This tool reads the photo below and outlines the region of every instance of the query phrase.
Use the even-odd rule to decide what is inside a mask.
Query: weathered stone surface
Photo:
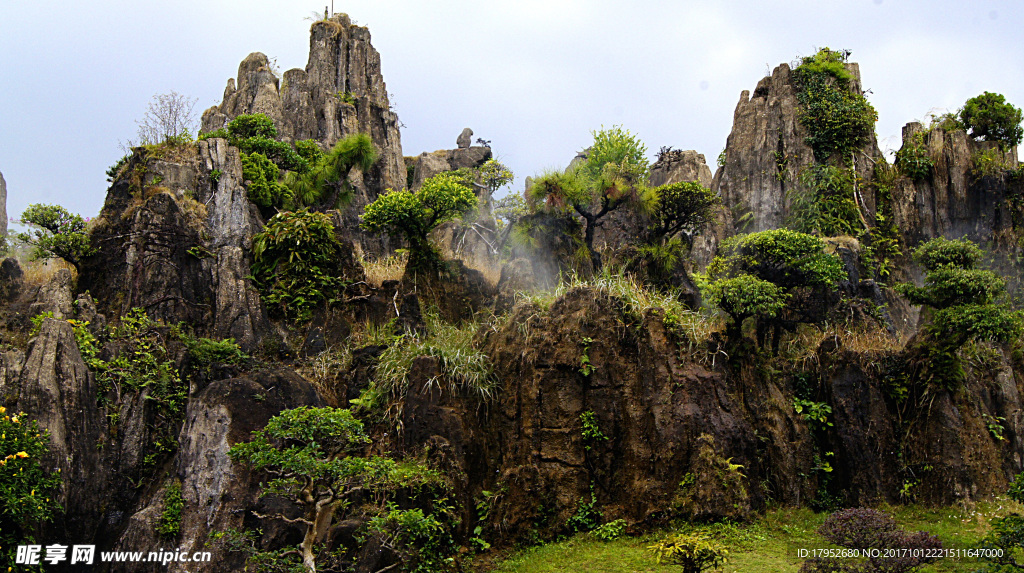
[[[45,467],[61,469],[62,486],[56,499],[67,511],[62,520],[53,525],[53,529],[67,539],[93,540],[109,501],[104,494],[108,483],[110,468],[101,457],[96,444],[107,438],[96,400],[97,390],[93,378],[80,354],[71,325],[64,320],[44,319],[38,336],[29,344],[19,378],[18,410],[29,413],[51,436]]]
[[[473,130],[467,127],[468,128],[464,128],[458,137],[456,142],[458,148],[462,149],[469,148],[472,143]]]
[[[208,550],[205,546],[210,532],[222,532],[257,525],[250,511],[258,507],[260,476],[251,474],[246,468],[234,464],[226,454],[232,445],[250,439],[251,432],[262,427],[282,410],[302,406],[320,406],[321,402],[310,384],[288,368],[275,368],[241,377],[213,382],[190,401],[181,433],[176,475],[181,480],[185,507],[181,523],[182,536],[178,546],[190,552]],[[220,561],[196,566],[192,564],[176,564],[167,570],[173,571],[209,572],[242,569]],[[257,526],[266,528],[265,535],[271,535],[285,524],[267,520]],[[155,495],[149,505],[156,506],[162,502]],[[230,559],[228,552],[222,552],[222,559]]]
[[[218,249],[213,279],[215,291],[214,332],[218,338],[233,338],[246,352],[255,350],[264,336],[271,330],[260,296],[248,278],[250,265],[246,252],[236,246],[225,246]]]
[[[742,216],[750,214],[738,232],[753,232],[782,227],[790,213],[790,201],[786,196],[787,192],[798,184],[799,173],[814,163],[813,151],[805,142],[806,131],[799,121],[799,105],[792,71],[788,64],[782,64],[759,82],[753,94],[744,89],[735,110],[732,130],[727,140],[725,165],[716,172],[713,187],[722,197],[725,205],[739,221]],[[854,153],[857,174],[864,179],[870,178],[876,158],[882,156],[873,138],[864,147]],[[853,62],[846,66],[851,75],[850,90],[861,94],[859,66]],[[874,213],[873,196],[863,196],[864,205],[870,214]]]
[[[285,73],[283,84],[274,76],[265,55],[258,53],[250,54],[239,66],[237,82],[229,81],[221,104],[207,110],[203,115],[203,132],[222,127],[233,118],[245,113],[265,113],[275,121],[281,139],[287,141],[314,139],[326,150],[345,137],[357,133],[366,133],[371,137],[379,153],[379,160],[367,173],[353,172],[351,176],[356,192],[342,219],[347,233],[364,253],[379,255],[390,248],[386,238],[367,235],[358,229],[358,216],[366,205],[387,189],[405,188],[406,172],[402,154],[397,115],[391,109],[381,71],[380,56],[370,43],[370,32],[364,27],[353,25],[346,14],[338,14],[330,19],[316,22],[311,26],[309,58],[305,70],[292,69]]]
[[[425,152],[415,158],[412,191],[418,191],[425,180],[439,173],[464,168],[475,168],[480,166],[493,156],[490,147],[475,146],[450,150],[438,150],[430,153]],[[474,191],[479,194],[481,190],[475,187]]]
[[[8,229],[8,219],[6,206],[7,202],[7,189],[5,180],[1,172],[0,174],[0,237],[6,237]]]
[[[993,242],[1001,230],[1013,229],[1013,224],[1006,203],[1008,191],[1006,178],[1002,174],[978,178],[972,173],[974,166],[973,157],[982,152],[1000,151],[996,142],[976,142],[961,130],[947,132],[942,129],[923,130],[921,123],[911,122],[903,128],[904,146],[915,134],[925,131],[923,141],[928,154],[933,159],[933,166],[928,176],[920,180],[913,181],[905,177],[898,179],[892,193],[894,218],[898,228],[902,230],[907,244],[912,246],[934,237],[958,238],[965,237],[982,244]],[[1008,170],[1018,166],[1016,148],[999,153],[999,159]]]
[[[73,291],[73,278],[69,270],[63,268],[58,270],[40,287],[30,308],[30,314],[34,316],[48,312],[52,313],[54,318],[73,318]]]
[[[198,142],[199,165],[204,185],[199,185],[197,199],[207,206],[207,226],[211,248],[218,248],[226,246],[249,248],[253,237],[262,227],[263,223],[257,207],[247,199],[242,172],[241,160],[238,149],[229,145],[225,139],[215,138]],[[212,180],[210,173],[219,172],[216,183]]]
[[[16,258],[11,257],[7,257],[0,264],[0,302],[9,302],[18,297],[24,286],[24,274]]]

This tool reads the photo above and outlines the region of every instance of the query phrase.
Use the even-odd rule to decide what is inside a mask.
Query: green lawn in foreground
[[[721,570],[728,573],[768,573],[797,572],[802,562],[797,556],[797,549],[829,547],[815,531],[828,514],[817,514],[807,509],[772,509],[748,525],[718,524],[702,527],[715,535],[730,551],[729,560]],[[648,547],[669,533],[665,532],[636,538],[625,538],[605,543],[585,534],[564,541],[527,549],[498,564],[492,571],[498,573],[573,573],[596,572],[604,573],[661,572],[681,571],[680,566],[658,565]],[[923,530],[940,537],[944,547],[963,548],[977,547],[989,529],[989,520],[993,517],[1006,515],[1011,511],[1024,511],[1020,505],[1005,499],[998,499],[992,502],[983,502],[971,509],[910,506],[883,507],[906,529],[913,531]],[[974,559],[948,559],[918,570],[924,573],[971,572],[979,569],[980,563]]]

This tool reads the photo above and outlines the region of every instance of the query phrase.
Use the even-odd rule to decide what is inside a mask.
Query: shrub
[[[96,252],[90,244],[90,238],[85,227],[85,221],[81,216],[71,213],[59,205],[32,204],[22,213],[21,222],[33,228],[29,233],[21,232],[16,235],[17,240],[33,247],[32,260],[45,260],[56,257],[63,259],[77,268],[84,258]]]
[[[683,566],[683,573],[699,573],[706,570],[720,567],[724,564],[729,552],[721,545],[707,534],[699,531],[684,533],[669,537],[650,547],[656,554],[658,563],[664,561]]]
[[[745,318],[753,316],[772,317],[776,316],[785,306],[789,296],[781,287],[752,275],[741,275],[736,277],[719,280],[711,284],[709,288],[709,300],[715,304],[732,317],[736,328],[742,323]]]
[[[925,285],[920,287],[904,283],[897,286],[897,291],[912,303],[926,305],[935,309],[931,322],[919,347],[925,358],[923,376],[926,381],[933,382],[946,389],[953,389],[963,376],[957,350],[970,340],[993,340],[1005,343],[1020,337],[1024,332],[1024,311],[1013,311],[1001,300],[1005,297],[1005,281],[991,271],[973,268],[983,254],[976,245],[966,240],[951,241],[941,238],[928,241],[914,251],[914,259],[926,269]]]
[[[973,137],[983,139],[987,141],[998,141],[1001,148],[1005,149],[1020,144],[1024,135],[1021,125],[1022,119],[1022,110],[1005,101],[1004,95],[987,92],[968,100],[960,112],[960,120]]]
[[[420,190],[414,193],[407,190],[390,190],[367,206],[361,218],[361,228],[371,232],[386,232],[394,236],[404,236],[410,247],[410,268],[434,268],[441,256],[429,243],[428,235],[436,226],[466,213],[477,204],[477,198],[470,189],[459,182],[458,176],[450,173],[440,173],[426,180]]]
[[[277,165],[261,153],[243,154],[242,155],[243,176],[246,186],[248,199],[257,205],[264,213],[273,212],[271,210],[285,207],[291,203],[292,194],[289,188],[278,182],[280,171]]]
[[[251,269],[254,281],[267,305],[274,311],[288,319],[300,322],[309,320],[315,307],[324,302],[330,303],[339,297],[347,282],[340,264],[346,254],[335,235],[334,227],[328,215],[304,210],[294,212],[283,211],[271,218],[264,229],[253,238],[253,264]]]
[[[698,182],[682,182],[655,187],[651,191],[653,205],[650,211],[650,221],[647,231],[650,242],[661,241],[682,232],[688,244],[692,244],[693,238],[700,233],[709,220],[714,206],[721,204],[721,198]]]
[[[303,172],[291,172],[286,175],[284,182],[292,191],[297,205],[318,208],[338,207],[349,202],[352,196],[352,188],[346,179],[353,168],[364,172],[368,171],[378,159],[377,151],[370,137],[363,133],[357,133],[340,140],[329,153],[323,154],[313,142],[299,142],[303,147],[303,152],[316,160],[309,159],[310,167]]]
[[[602,541],[612,541],[619,538],[625,533],[626,525],[626,521],[622,519],[617,519],[599,526],[592,531],[593,535]]]
[[[907,140],[896,154],[896,165],[909,179],[920,180],[928,176],[934,163],[924,142],[924,132],[916,132]]]
[[[803,171],[799,178],[799,185],[790,190],[788,195],[792,201],[792,214],[788,223],[792,229],[806,233],[815,233],[827,236],[850,235],[856,234],[856,230],[864,226],[854,195],[854,179],[856,175],[851,170],[827,165],[815,164]]]
[[[824,252],[824,243],[819,239],[810,235],[786,229],[777,229],[733,237],[723,243],[719,253],[708,267],[709,276],[713,278],[737,276],[741,274],[750,274],[784,288],[831,285],[845,277],[842,263],[838,257]]]
[[[877,120],[877,113],[863,95],[851,92],[849,88],[850,76],[843,65],[849,55],[848,51],[839,52],[824,48],[813,56],[803,58],[801,65],[794,70],[798,86],[797,98],[801,107],[800,122],[808,132],[805,141],[812,149],[817,160],[823,162],[836,153],[843,155],[863,145],[874,134],[874,124]]]
[[[262,137],[272,139],[277,137],[278,133],[276,128],[272,119],[265,115],[257,113],[258,114],[247,114],[239,115],[228,123],[227,132],[230,138],[239,139],[244,139],[256,137]]]
[[[936,557],[927,557],[927,550],[941,549],[942,543],[938,538],[925,532],[910,533],[901,529],[892,517],[885,513],[871,509],[858,508],[838,511],[829,516],[817,531],[828,541],[845,548],[861,550],[879,550],[877,555],[873,554],[855,565],[849,565],[850,559],[845,560],[845,567],[835,568],[835,560],[811,559],[801,568],[801,572],[818,571],[856,571],[886,573],[902,573],[915,570],[929,562],[934,561]],[[896,556],[885,555],[885,549],[908,549],[906,553],[901,552]]]
[[[166,539],[174,539],[180,534],[182,512],[184,505],[184,499],[182,495],[182,487],[180,481],[175,481],[166,487],[164,494],[164,509],[157,524],[156,529],[159,536]]]
[[[640,206],[646,202],[648,169],[646,148],[640,140],[619,126],[592,132],[594,140],[587,152],[587,160],[563,172],[552,171],[537,177],[527,193],[527,200],[533,209],[543,205],[546,210],[568,216],[573,211],[585,220],[584,242],[595,271],[601,267],[601,261],[593,246],[594,234],[601,219],[611,212],[628,203]]]
[[[10,414],[0,405],[0,565],[15,566],[15,545],[33,542],[32,532],[34,527],[41,523],[50,521],[61,509],[53,497],[61,482],[58,468],[52,473],[45,471],[41,462],[49,447],[49,434],[40,429],[37,422],[23,414]]]

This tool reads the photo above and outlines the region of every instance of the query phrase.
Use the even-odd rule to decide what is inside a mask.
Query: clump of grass
[[[378,362],[374,379],[375,390],[381,394],[389,394],[395,397],[403,397],[408,390],[409,382],[408,376],[413,362],[417,357],[426,356],[438,358],[442,375],[428,380],[428,384],[440,386],[445,381],[452,392],[460,388],[476,394],[482,398],[490,398],[493,386],[493,375],[487,356],[474,346],[473,339],[479,327],[477,322],[466,322],[458,325],[443,322],[435,311],[429,311],[424,315],[428,334],[424,335],[408,332],[382,354]]]
[[[689,346],[691,351],[704,346],[715,332],[724,328],[721,319],[709,313],[690,310],[680,299],[675,292],[650,289],[637,280],[633,275],[622,273],[605,266],[600,272],[589,278],[574,274],[562,277],[557,287],[547,292],[529,294],[518,293],[519,298],[528,300],[546,311],[559,298],[575,288],[588,288],[622,301],[624,313],[638,321],[651,309],[662,309],[665,325]]]
[[[375,260],[371,260],[360,257],[359,262],[363,267],[367,283],[375,287],[380,287],[385,280],[400,280],[403,276],[408,258],[408,252],[400,252],[395,255]]]

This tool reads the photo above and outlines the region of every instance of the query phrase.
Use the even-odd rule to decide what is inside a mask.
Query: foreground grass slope
[[[702,526],[730,549],[729,560],[720,571],[731,573],[767,573],[798,572],[803,559],[798,558],[798,549],[835,547],[822,540],[816,531],[828,514],[802,509],[785,508],[772,510],[748,525],[717,524]],[[639,537],[626,537],[610,542],[602,542],[584,533],[563,541],[527,549],[509,558],[490,570],[496,573],[577,573],[581,572],[622,573],[678,571],[680,567],[658,563],[648,546],[657,542],[663,535],[651,534]],[[980,503],[969,509],[956,507],[928,508],[917,506],[886,507],[882,509],[892,514],[903,528],[913,531],[923,530],[938,536],[946,548],[977,548],[990,529],[990,519],[1024,509],[1017,503],[1001,498],[992,502]],[[919,569],[923,573],[974,572],[983,565],[978,559],[945,559]]]

